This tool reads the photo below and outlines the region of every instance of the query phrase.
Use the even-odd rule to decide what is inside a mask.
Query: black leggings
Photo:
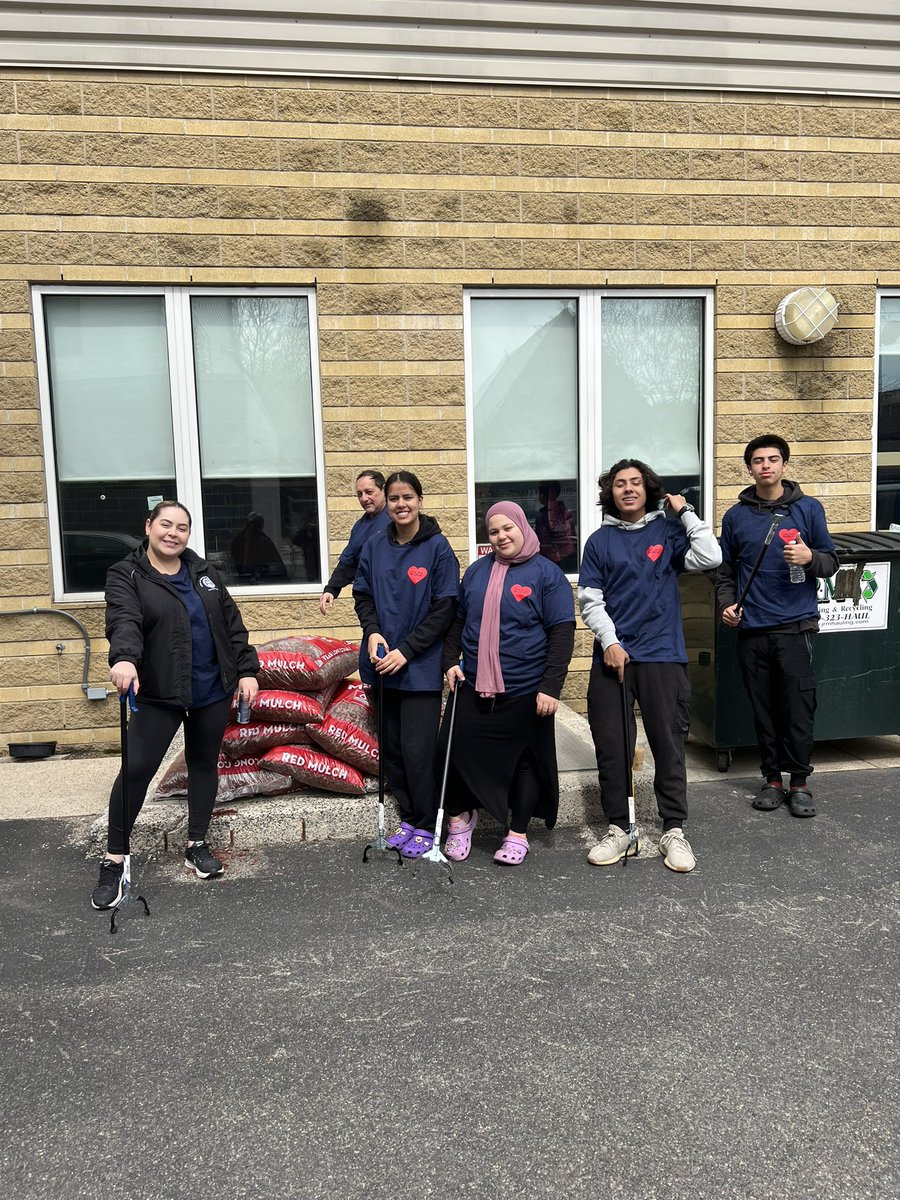
[[[401,819],[420,829],[434,829],[439,799],[435,776],[434,757],[440,719],[441,691],[410,691],[384,687],[383,742],[381,749],[387,783],[396,800]]]
[[[143,804],[147,789],[179,727],[183,722],[185,733],[185,755],[188,771],[188,803],[189,817],[187,841],[199,841],[205,838],[217,792],[217,761],[231,705],[230,697],[209,705],[187,710],[180,708],[140,702],[138,694],[138,711],[132,715],[128,729],[128,827],[129,835]],[[109,804],[108,833],[108,853],[124,854],[125,844],[122,822],[122,783],[121,771],[112,788]]]

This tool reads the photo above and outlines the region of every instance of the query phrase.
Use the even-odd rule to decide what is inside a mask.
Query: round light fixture
[[[796,345],[806,345],[822,339],[834,328],[838,318],[838,303],[827,289],[807,286],[793,291],[781,300],[775,312],[775,326],[780,336],[789,343]]]

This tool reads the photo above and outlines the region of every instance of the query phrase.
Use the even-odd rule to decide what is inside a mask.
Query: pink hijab
[[[476,691],[483,697],[490,698],[505,691],[499,656],[500,605],[504,583],[509,566],[526,562],[540,551],[539,540],[519,505],[511,502],[500,502],[491,506],[486,514],[485,525],[489,526],[492,517],[500,513],[509,518],[524,536],[523,548],[515,558],[504,559],[495,553],[483,605],[478,645],[478,666],[475,684]]]

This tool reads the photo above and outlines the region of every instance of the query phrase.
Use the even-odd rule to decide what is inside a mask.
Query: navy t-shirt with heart
[[[520,696],[536,692],[544,675],[547,644],[547,630],[558,624],[575,622],[574,601],[572,588],[559,566],[538,553],[525,563],[509,566],[504,581],[500,606],[499,655],[505,695]],[[462,670],[473,687],[477,676],[478,646],[485,596],[495,556],[491,554],[475,561],[465,572],[460,589],[460,612],[464,618],[462,637]]]
[[[619,642],[633,661],[687,663],[677,577],[683,571],[689,541],[681,520],[659,517],[638,528],[623,528],[618,525],[603,525],[587,539],[579,579],[579,587],[602,589],[607,611],[615,626]],[[603,648],[595,640],[593,658],[603,660]]]
[[[401,545],[389,539],[386,532],[379,532],[367,541],[361,554],[353,591],[371,595],[378,614],[379,630],[393,650],[420,624],[437,600],[457,597],[459,588],[459,563],[444,534],[436,533],[424,540]],[[404,690],[441,690],[443,680],[441,666],[442,642],[440,638],[423,652],[411,659],[400,672],[384,678],[384,686]],[[376,678],[364,641],[360,651],[359,670],[364,683],[375,684]]]

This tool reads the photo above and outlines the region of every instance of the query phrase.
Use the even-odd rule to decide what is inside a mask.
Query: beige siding
[[[871,515],[875,287],[900,285],[900,101],[674,93],[663,101],[640,92],[562,94],[548,89],[196,76],[0,71],[0,608],[23,610],[51,602],[46,499],[29,286],[40,282],[312,285],[316,286],[332,564],[353,517],[351,486],[359,466],[408,467],[421,474],[431,505],[464,560],[468,511],[462,313],[465,286],[703,286],[715,292],[715,511],[718,518],[744,480],[740,453],[747,438],[772,428],[791,440],[796,477],[822,500],[835,530],[868,527]],[[10,733],[73,742],[113,739],[115,712],[80,696],[80,640],[53,617],[21,616],[0,621],[0,742]],[[807,348],[787,346],[773,331],[773,309],[788,289],[824,280],[842,304],[839,326],[825,341]],[[240,602],[254,638],[323,625],[314,599],[257,597]],[[94,641],[94,684],[106,678],[102,606],[78,605]],[[589,637],[582,630],[565,697],[583,709]],[[340,597],[329,630],[351,637],[357,632],[350,599]]]
[[[895,0],[822,0],[805,8],[758,0],[672,0],[650,4],[632,0],[617,3],[407,2],[241,3],[233,0],[205,3],[165,0],[111,0],[93,7],[64,0],[47,0],[39,5],[6,5],[0,44],[0,64],[31,65],[372,77],[583,86],[627,86],[900,95],[900,15]]]

